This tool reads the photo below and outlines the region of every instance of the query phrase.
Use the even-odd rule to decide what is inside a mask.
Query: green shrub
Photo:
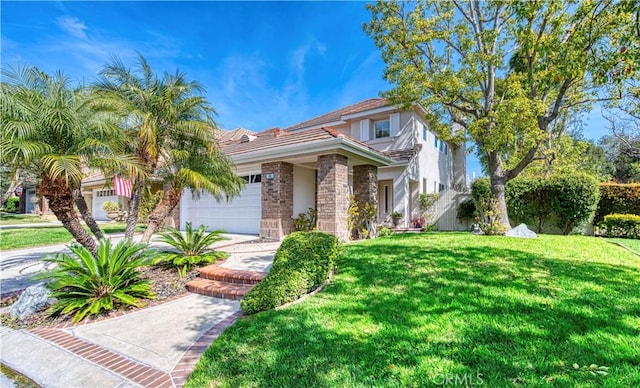
[[[162,189],[152,194],[150,190],[144,190],[142,195],[140,204],[139,209],[138,222],[146,222],[149,216],[163,197],[164,193]]]
[[[378,232],[378,237],[384,237],[393,235],[395,232],[391,229],[385,226],[381,226]]]
[[[509,218],[512,225],[523,223],[530,225],[535,225],[536,232],[541,232],[546,224],[553,222],[566,234],[570,233],[573,229],[591,218],[597,204],[598,196],[598,190],[597,181],[592,176],[584,174],[568,174],[554,177],[550,179],[519,177],[511,180],[506,184],[505,193]],[[492,233],[494,224],[492,220],[498,214],[493,210],[489,208],[491,195],[490,182],[488,178],[478,178],[471,184],[471,191],[481,227],[489,228]]]
[[[475,203],[474,203],[473,199],[467,199],[459,204],[456,213],[456,217],[459,222],[467,226],[471,224],[478,216],[476,209]]]
[[[314,208],[309,208],[306,213],[300,213],[297,217],[293,219],[293,223],[294,231],[311,231],[316,229],[317,219],[317,210]]]
[[[320,232],[294,232],[285,238],[276,253],[272,267],[268,275],[241,300],[241,307],[245,313],[250,314],[271,309],[296,300],[317,288],[324,283],[335,266],[335,262],[340,250],[340,243],[335,236]]]
[[[179,276],[184,278],[194,265],[210,264],[219,260],[227,257],[225,253],[213,250],[209,247],[212,243],[226,239],[221,235],[225,232],[221,230],[215,230],[207,234],[204,225],[200,225],[198,230],[194,230],[191,223],[187,222],[184,236],[179,229],[172,227],[168,227],[158,234],[158,241],[165,242],[174,248],[179,252],[164,252],[160,254],[155,258],[153,263],[177,268]]]
[[[640,215],[640,184],[636,183],[628,184],[608,183],[600,184],[600,198],[594,220],[594,224],[598,224],[602,222],[605,216],[611,214],[633,214]]]
[[[630,214],[612,214],[604,217],[604,220],[600,227],[605,230],[605,234],[609,237],[618,237],[639,239],[640,233],[640,215]]]
[[[147,249],[147,245],[142,243],[135,243],[125,238],[113,247],[110,239],[103,239],[99,241],[97,254],[95,256],[86,248],[78,244],[73,244],[69,247],[73,254],[60,253],[56,257],[44,259],[56,265],[54,269],[36,276],[39,280],[50,280],[47,286],[52,292],[51,296],[57,299],[48,312],[52,314],[66,314],[75,312],[74,322],[79,322],[88,314],[98,314],[104,311],[109,311],[119,306],[140,306],[140,298],[150,298],[154,296],[149,281],[141,278],[141,273],[137,270],[142,266],[147,265],[155,252]]]
[[[3,210],[8,213],[17,213],[19,209],[20,198],[16,196],[10,196],[6,201],[4,205]]]
[[[104,211],[107,212],[116,212],[121,210],[121,206],[117,202],[111,201],[105,201],[101,206]]]
[[[576,227],[583,223],[591,221],[597,206],[599,198],[599,193],[598,182],[593,176],[585,174],[573,174],[569,175],[561,175],[553,177],[549,181],[549,186],[551,202],[551,207],[556,218],[556,224],[562,231],[565,235],[570,233]]]

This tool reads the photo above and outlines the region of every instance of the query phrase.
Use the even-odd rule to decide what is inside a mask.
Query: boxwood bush
[[[640,215],[640,183],[625,184],[613,183],[605,183],[600,185],[600,192],[601,196],[594,219],[594,224],[598,224],[602,222],[605,216],[611,214],[633,214]]]
[[[340,250],[340,243],[335,236],[320,232],[294,232],[285,238],[275,254],[273,265],[268,275],[241,300],[241,308],[245,313],[250,314],[271,309],[296,300],[317,288],[324,283],[335,266],[336,259]]]
[[[604,221],[601,225],[607,237],[615,237],[632,238],[636,239],[640,238],[640,215],[630,214],[612,214],[604,217]]]

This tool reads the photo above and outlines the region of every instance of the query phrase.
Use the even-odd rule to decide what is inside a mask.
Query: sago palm
[[[85,89],[70,87],[70,79],[59,72],[51,76],[33,67],[3,70],[4,81],[0,89],[0,125],[2,140],[0,144],[0,161],[14,171],[19,169],[37,176],[37,194],[47,199],[51,210],[78,242],[95,253],[96,241],[84,230],[74,208],[76,201],[82,201],[79,193],[84,172],[91,167],[112,170],[126,169],[132,174],[138,173],[134,159],[118,152],[116,144],[121,131],[93,109],[88,102],[91,96]],[[80,210],[84,210],[85,221],[100,238],[96,224],[81,203]]]
[[[155,259],[155,263],[169,265],[177,268],[180,276],[184,278],[194,265],[209,264],[226,257],[226,253],[217,251],[210,247],[213,243],[224,239],[222,230],[217,230],[207,233],[204,225],[200,225],[198,229],[194,230],[191,223],[187,222],[184,235],[178,229],[171,227],[166,228],[164,231],[158,234],[158,241],[164,242],[172,246],[177,252],[166,252],[161,254]]]
[[[146,244],[133,242],[125,238],[113,247],[110,239],[103,239],[99,241],[97,253],[93,254],[86,248],[78,244],[70,245],[72,255],[62,253],[46,260],[55,264],[55,268],[49,272],[38,275],[37,278],[51,281],[47,285],[52,292],[52,296],[57,299],[50,309],[51,314],[64,314],[75,313],[74,318],[75,323],[81,320],[88,314],[98,314],[104,311],[108,311],[120,306],[139,306],[142,298],[150,298],[154,296],[149,281],[141,278],[140,266],[148,265],[156,252],[148,249]]]

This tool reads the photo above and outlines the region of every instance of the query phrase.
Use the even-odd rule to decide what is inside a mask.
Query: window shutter
[[[400,113],[394,113],[390,115],[390,136],[392,137],[397,136],[398,133],[400,129]]]
[[[364,119],[360,121],[360,140],[363,141],[368,141],[370,138],[370,120],[368,119]]]

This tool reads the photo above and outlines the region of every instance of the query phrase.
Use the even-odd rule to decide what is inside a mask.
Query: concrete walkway
[[[45,387],[125,387],[132,386],[171,387],[182,386],[201,355],[218,336],[241,315],[239,302],[191,294],[161,304],[112,318],[100,320],[76,326],[62,326],[25,330],[14,330],[0,326],[0,361]],[[240,270],[268,271],[279,243],[241,243],[256,236],[230,235],[231,239],[217,244],[231,256],[221,266]],[[36,257],[36,253],[26,252],[21,257]]]

